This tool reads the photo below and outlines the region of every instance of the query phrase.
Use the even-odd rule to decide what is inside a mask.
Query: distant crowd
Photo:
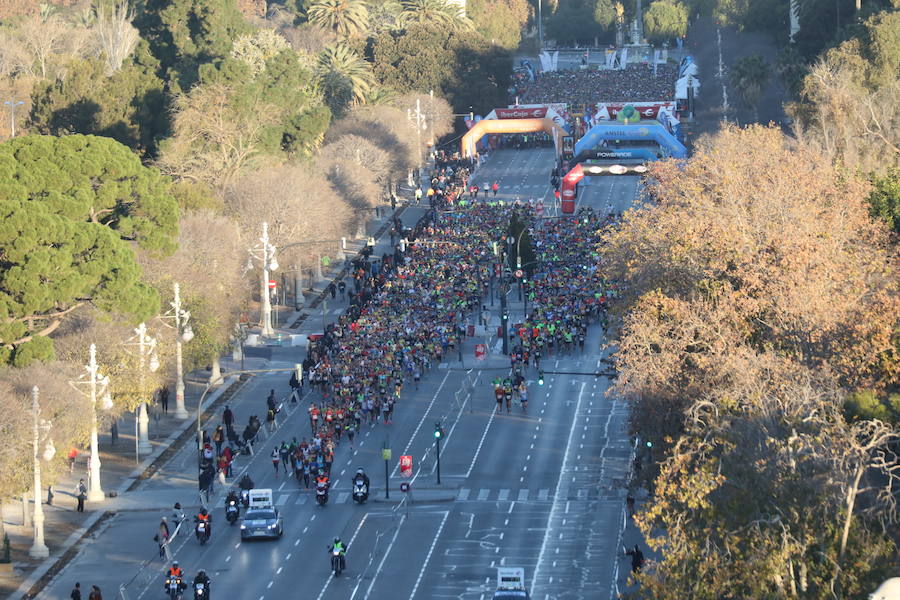
[[[671,99],[674,95],[677,72],[677,67],[673,65],[658,65],[655,77],[652,65],[629,65],[625,70],[602,70],[592,69],[576,71],[565,71],[549,72],[538,74],[534,82],[518,83],[515,89],[520,104],[533,104],[565,102],[569,104],[593,104],[599,102],[615,102],[626,101],[635,102]]]

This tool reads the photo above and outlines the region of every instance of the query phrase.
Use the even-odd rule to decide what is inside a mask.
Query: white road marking
[[[383,553],[380,561],[373,574],[369,585],[363,598],[363,600],[367,600],[369,597],[375,584],[377,577],[382,570],[386,560],[397,538],[401,527],[406,519],[406,515],[402,513],[400,521],[397,525],[391,540]]]
[[[473,469],[481,450],[485,440],[487,434],[496,414],[496,411],[492,411],[490,417],[481,437],[474,456],[471,462],[468,470],[465,477],[468,478],[471,474]]]
[[[561,467],[554,498],[548,518],[547,526],[532,579],[531,595],[534,596],[535,587],[543,574],[542,570],[547,570],[544,557],[547,545],[553,528],[552,526],[555,514],[558,513],[560,506],[560,490],[563,485],[563,478],[566,473],[566,463],[569,459],[575,430],[579,421],[577,417],[580,411],[585,386],[584,382],[579,382],[581,386],[578,396],[575,409],[572,415],[572,421],[565,451],[562,468]],[[568,512],[568,500],[566,503],[566,512]]]
[[[347,545],[348,548],[351,547],[356,538],[368,517],[368,512],[361,520],[349,542]],[[329,576],[319,594],[317,597],[317,600],[321,600],[325,594],[327,589],[334,577],[333,572],[329,572]]]
[[[422,566],[413,589],[409,597],[409,600],[414,598],[421,581],[437,543],[441,536],[442,531],[449,515],[449,511],[444,511],[441,523],[429,549]]]

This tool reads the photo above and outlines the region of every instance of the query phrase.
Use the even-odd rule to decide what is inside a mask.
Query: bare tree
[[[81,56],[86,48],[86,31],[82,28],[67,24],[54,14],[42,19],[40,15],[31,16],[20,23],[15,32],[23,50],[22,57],[25,61],[20,67],[23,71],[45,79],[56,77],[56,69],[61,67],[68,56]]]
[[[225,191],[225,213],[237,222],[245,239],[257,240],[260,234],[262,221],[268,222],[271,242],[277,247],[300,242],[304,244],[279,254],[279,262],[289,267],[299,261],[305,269],[321,256],[336,252],[339,239],[349,233],[355,215],[349,204],[313,165],[290,164],[267,168],[247,174],[234,182]],[[308,244],[318,240],[329,240],[320,244]]]
[[[228,345],[241,312],[249,303],[249,288],[243,278],[249,241],[242,238],[239,228],[233,220],[207,209],[187,212],[182,218],[179,227],[178,250],[164,259],[149,253],[140,253],[139,259],[143,267],[145,279],[151,282],[165,299],[171,292],[173,282],[180,282],[184,304],[191,313],[195,337],[185,348],[185,360],[189,369],[212,364],[211,381],[219,379],[218,358]]]
[[[121,0],[110,8],[102,2],[97,9],[96,21],[93,27],[93,32],[98,46],[106,60],[108,74],[119,70],[125,59],[131,55],[139,39],[139,33],[132,23],[134,16],[127,0]]]
[[[215,82],[196,86],[191,91],[176,98],[174,112],[174,135],[163,145],[159,165],[161,169],[173,175],[193,181],[204,182],[217,189],[225,188],[258,157],[262,142],[261,137],[266,128],[277,121],[280,115],[278,109],[259,98],[251,99],[250,105],[234,102],[234,88],[226,83]]]

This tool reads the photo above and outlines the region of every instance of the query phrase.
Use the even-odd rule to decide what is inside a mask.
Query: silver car
[[[283,534],[283,520],[277,509],[273,508],[250,508],[243,516],[240,528],[242,539],[247,539],[260,537],[269,538],[280,538]]]

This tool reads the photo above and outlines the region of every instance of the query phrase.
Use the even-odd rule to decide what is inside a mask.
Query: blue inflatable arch
[[[656,142],[668,157],[677,158],[687,158],[687,148],[664,128],[658,121],[649,120],[626,124],[619,122],[602,122],[592,127],[574,146],[575,163],[579,162],[582,152],[588,151],[594,148],[603,140],[648,141]]]

